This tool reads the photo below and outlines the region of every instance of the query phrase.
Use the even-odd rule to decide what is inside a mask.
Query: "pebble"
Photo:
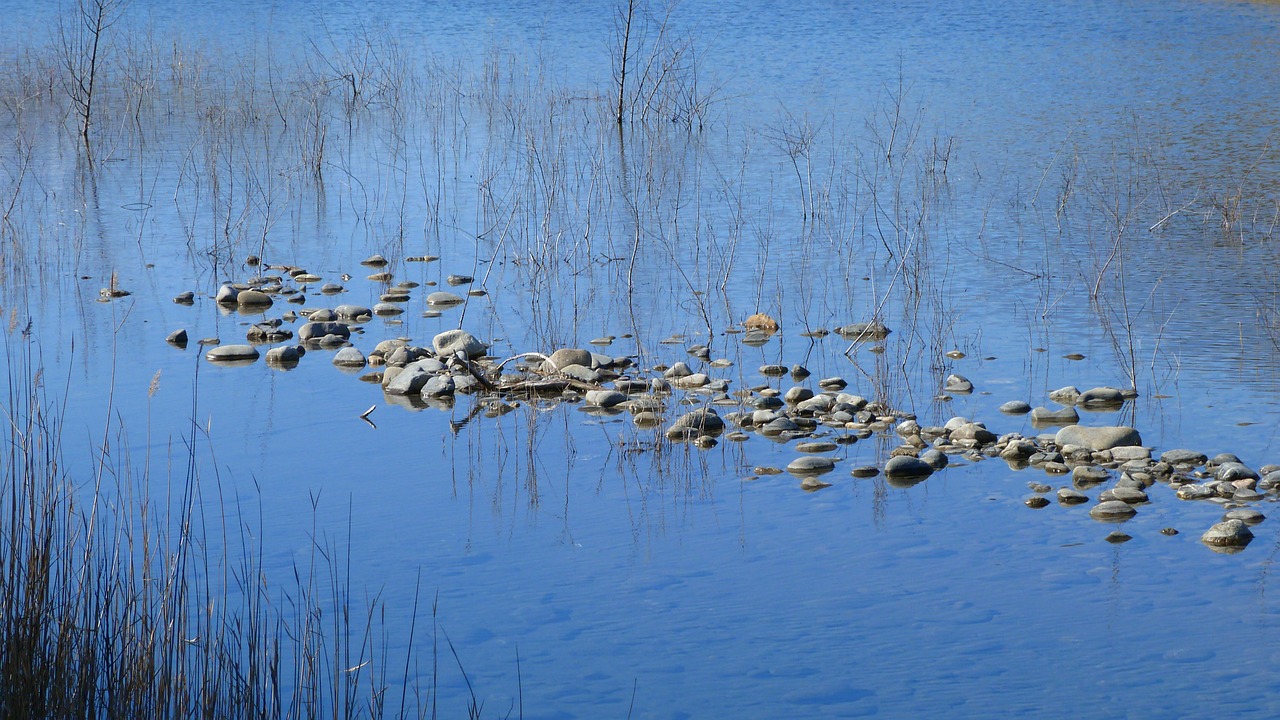
[[[256,360],[260,355],[258,350],[250,345],[231,344],[217,346],[206,352],[206,359],[210,361],[219,362],[250,361]]]
[[[1201,540],[1205,544],[1216,547],[1227,547],[1238,548],[1243,547],[1251,542],[1254,536],[1245,523],[1239,519],[1228,519],[1214,525],[1202,535]]]
[[[457,305],[465,302],[464,298],[453,293],[442,291],[438,291],[429,294],[426,299],[427,306],[441,307]]]
[[[188,343],[188,335],[186,329],[180,329],[172,332],[166,338],[166,342],[170,344],[184,349]]]
[[[366,364],[366,359],[362,352],[353,346],[349,346],[339,349],[333,356],[332,363],[337,366],[347,368],[363,368]]]
[[[934,468],[926,462],[914,457],[900,455],[891,458],[885,463],[884,472],[887,477],[914,478],[923,478],[932,474]]]
[[[180,304],[189,305],[194,304],[194,293],[191,291],[185,291],[174,297],[172,302]]]
[[[1239,520],[1250,526],[1259,524],[1265,520],[1266,516],[1259,510],[1252,508],[1237,508],[1224,513],[1223,520]]]
[[[1065,407],[1058,410],[1052,410],[1042,407],[1037,407],[1031,410],[1031,418],[1033,423],[1046,424],[1073,424],[1079,421],[1079,415],[1074,407]]]
[[[1111,522],[1127,520],[1135,515],[1136,511],[1127,503],[1117,500],[1103,501],[1094,506],[1090,511],[1091,517],[1098,520]]]
[[[880,474],[879,468],[873,465],[855,467],[851,472],[851,476],[858,478],[869,478],[874,477]]]
[[[944,388],[945,392],[957,394],[967,394],[972,393],[974,387],[972,382],[963,376],[952,374],[945,379]]]
[[[795,475],[817,475],[831,472],[835,467],[835,460],[831,457],[820,455],[804,455],[793,460],[787,465],[786,470]]]
[[[1029,403],[1019,400],[1015,400],[1004,403],[999,407],[999,411],[1006,414],[1015,415],[1019,415],[1029,413],[1032,409]]]
[[[1024,500],[1024,504],[1028,507],[1035,509],[1040,509],[1049,505],[1050,501],[1042,495],[1035,495]]]
[[[1094,450],[1106,450],[1121,446],[1136,446],[1142,444],[1140,434],[1134,428],[1121,426],[1109,426],[1095,427],[1076,425],[1069,425],[1059,430],[1055,437],[1055,442],[1058,447],[1069,445],[1076,445]]]

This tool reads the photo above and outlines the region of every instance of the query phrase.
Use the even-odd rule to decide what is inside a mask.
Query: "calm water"
[[[67,397],[67,447],[84,464],[108,417],[125,428],[134,465],[181,466],[192,419],[210,438],[199,444],[208,504],[261,519],[268,570],[286,578],[315,535],[351,544],[353,586],[383,594],[393,650],[403,648],[418,576],[489,715],[505,716],[521,694],[525,717],[822,717],[878,716],[1275,717],[1280,703],[1269,677],[1280,656],[1280,609],[1269,581],[1280,539],[1270,519],[1244,553],[1219,556],[1197,541],[1222,508],[1179,501],[1162,485],[1124,530],[1135,539],[1113,546],[1085,507],[1026,508],[1027,482],[1056,480],[995,461],[956,465],[909,489],[849,476],[851,467],[884,461],[893,444],[882,439],[842,446],[830,488],[807,494],[790,475],[756,477],[756,466],[785,467],[796,450],[758,437],[701,451],[566,403],[471,419],[468,397],[449,411],[404,409],[313,351],[295,371],[218,367],[162,341],[175,328],[233,343],[257,317],[223,313],[209,298],[221,281],[247,278],[246,254],[304,266],[331,282],[350,272],[343,296],[308,298],[308,306],[376,303],[382,288],[358,262],[375,251],[389,256],[396,277],[421,283],[403,316],[368,323],[356,346],[404,335],[420,343],[461,324],[506,356],[619,336],[604,353],[635,356],[643,367],[686,359],[685,346],[708,342],[734,388],[791,385],[756,372],[764,363],[805,364],[816,378],[843,375],[852,389],[939,424],[956,414],[984,420],[993,431],[1035,433],[1028,420],[995,411],[1007,399],[1046,404],[1049,389],[1136,383],[1139,400],[1085,422],[1136,425],[1149,446],[1234,452],[1253,467],[1280,460],[1275,251],[1280,6],[1265,2],[1010,2],[682,4],[670,18],[671,37],[695,39],[701,93],[713,92],[700,131],[666,120],[617,132],[608,119],[613,10],[595,3],[326,3],[133,3],[118,27],[111,88],[98,122],[96,169],[85,170],[71,120],[62,131],[55,100],[7,104],[4,135],[29,139],[33,163],[6,140],[0,198],[18,197],[1,303],[39,351],[48,386]],[[53,13],[26,3],[4,9],[5,73],[52,34]],[[878,311],[894,331],[880,353],[800,333],[867,319]],[[473,274],[489,295],[426,319],[422,296],[452,273]],[[724,332],[758,310],[779,318],[784,330],[760,349]],[[465,680],[446,662],[440,708],[464,713]],[[948,372],[970,377],[978,393],[937,400]],[[114,271],[129,298],[96,302]],[[192,308],[170,302],[184,289],[200,296]],[[356,417],[372,404],[375,429]]]

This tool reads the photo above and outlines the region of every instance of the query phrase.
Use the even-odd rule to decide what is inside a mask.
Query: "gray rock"
[[[1093,450],[1106,450],[1121,446],[1136,446],[1142,444],[1140,434],[1134,428],[1121,426],[1110,426],[1092,427],[1076,425],[1070,425],[1059,430],[1055,436],[1055,443],[1060,447],[1067,445],[1075,445]]]
[[[483,357],[487,351],[489,346],[479,340],[469,332],[459,329],[445,331],[434,336],[432,343],[435,353],[440,357],[451,357],[460,352],[464,354],[468,359]]]
[[[795,405],[813,398],[814,394],[811,389],[799,386],[793,386],[787,390],[783,397],[784,401],[788,404]]]
[[[1014,400],[1004,403],[999,407],[999,411],[1006,414],[1017,415],[1029,413],[1032,409],[1029,403],[1019,400]]]
[[[687,428],[696,430],[704,434],[717,434],[724,431],[725,423],[713,409],[698,409],[681,416],[671,425],[672,429],[682,429]]]
[[[1172,449],[1162,453],[1160,457],[1160,461],[1173,465],[1185,464],[1196,466],[1202,465],[1206,463],[1208,459],[1204,453],[1183,449]]]
[[[282,346],[269,349],[266,353],[265,360],[268,365],[275,366],[292,366],[297,364],[305,353],[305,349],[299,346]]]
[[[363,368],[366,363],[366,358],[358,349],[353,346],[348,346],[340,349],[335,353],[332,360],[333,364],[340,367],[353,368]]]
[[[700,388],[706,386],[711,382],[711,378],[705,373],[695,373],[685,376],[670,378],[670,383],[676,387],[688,389],[691,388]]]
[[[1057,498],[1059,503],[1066,505],[1074,505],[1081,504],[1088,501],[1089,497],[1080,491],[1070,488],[1063,488],[1057,490]]]
[[[940,470],[946,467],[949,463],[949,459],[947,455],[934,447],[922,452],[919,459],[929,465],[935,470]]]
[[[1064,405],[1074,405],[1081,392],[1074,386],[1067,386],[1050,392],[1048,396],[1051,401]]]
[[[311,322],[333,322],[339,319],[335,311],[329,308],[319,308],[308,311],[304,310],[304,314]]]
[[[683,361],[678,361],[663,372],[663,376],[669,380],[689,376],[694,374],[691,368]]]
[[[818,475],[830,472],[835,469],[835,460],[829,457],[820,455],[805,455],[795,459],[788,464],[786,470],[795,475]]]
[[[945,379],[944,390],[945,392],[957,394],[968,394],[972,392],[974,388],[973,383],[963,376],[952,374]]]
[[[229,344],[214,347],[206,353],[206,359],[215,362],[252,361],[258,359],[260,355],[259,351],[251,345]]]
[[[1031,412],[1031,419],[1034,423],[1045,424],[1073,424],[1079,422],[1079,415],[1074,407],[1066,407],[1056,410],[1051,410],[1044,407],[1035,407]]]
[[[1106,481],[1110,476],[1109,472],[1105,469],[1097,466],[1082,466],[1073,467],[1072,474],[1073,482],[1079,485],[1091,485],[1100,483]]]
[[[1123,394],[1119,389],[1108,387],[1097,387],[1085,391],[1079,394],[1075,401],[1077,405],[1088,408],[1093,407],[1116,407],[1122,405],[1125,399]]]
[[[847,387],[847,381],[840,377],[830,377],[819,380],[818,384],[822,389],[836,391],[842,390]]]
[[[188,335],[185,329],[179,329],[169,334],[166,338],[166,342],[181,348],[185,348],[188,343]]]
[[[194,303],[194,293],[191,291],[185,291],[174,297],[173,302],[180,304],[189,305]]]
[[[237,298],[240,293],[240,289],[230,285],[222,285],[216,293],[215,298],[217,303],[225,305],[232,305],[237,304]]]
[[[241,307],[248,307],[265,309],[273,304],[273,300],[269,295],[257,290],[242,290],[236,297],[236,303]]]
[[[350,329],[348,325],[339,322],[325,321],[311,321],[301,326],[298,331],[298,339],[303,342],[319,341],[327,336],[334,335],[344,338],[350,338]]]
[[[1090,516],[1097,520],[1108,521],[1121,521],[1126,520],[1132,517],[1136,514],[1136,510],[1126,503],[1118,500],[1103,501],[1090,509]]]
[[[420,390],[421,395],[433,397],[446,397],[451,396],[455,393],[456,387],[454,378],[450,375],[434,375],[429,377]]]
[[[452,306],[464,303],[465,299],[453,293],[445,291],[438,291],[427,295],[426,302],[428,306],[443,307]]]
[[[563,348],[555,351],[544,361],[540,370],[545,373],[553,373],[571,365],[577,365],[588,368],[592,368],[592,354],[586,350],[575,348]]]
[[[373,310],[374,315],[384,317],[398,315],[404,313],[404,308],[397,304],[389,302],[380,302],[374,305]]]
[[[852,475],[857,478],[869,478],[874,477],[880,474],[880,469],[873,465],[855,467],[851,472]]]
[[[373,310],[367,307],[353,304],[342,304],[333,309],[337,318],[348,320],[357,320],[363,318],[368,318],[372,316]]]
[[[1239,519],[1230,519],[1217,523],[1202,535],[1201,541],[1207,545],[1219,547],[1243,547],[1249,544],[1254,536],[1245,523]]]
[[[995,434],[988,430],[980,423],[968,422],[951,431],[950,439],[954,442],[970,445],[986,445],[994,442],[998,439]]]
[[[412,395],[419,394],[428,381],[432,376],[418,364],[413,363],[397,370],[399,372],[392,372],[396,368],[389,368],[384,375],[384,391],[390,395]]]
[[[628,396],[616,390],[592,390],[585,393],[585,400],[588,405],[605,408],[612,408],[626,401]]]
[[[1214,474],[1215,479],[1226,482],[1233,482],[1244,479],[1259,481],[1260,477],[1258,473],[1239,462],[1229,461],[1220,465],[1215,469]]]
[[[1223,517],[1223,520],[1239,520],[1243,522],[1247,525],[1253,526],[1259,524],[1265,520],[1266,516],[1259,510],[1252,508],[1239,508],[1228,511]]]
[[[854,323],[835,328],[834,331],[845,339],[856,342],[874,340],[883,340],[892,331],[879,321],[870,322]]]
[[[796,444],[796,451],[803,453],[821,453],[832,452],[838,449],[839,445],[837,443],[828,441],[811,441]]]
[[[572,379],[591,384],[598,384],[602,378],[601,374],[597,371],[588,367],[576,364],[570,364],[559,369],[559,374]]]
[[[884,471],[886,477],[915,478],[926,477],[933,473],[934,467],[923,460],[903,455],[890,458],[885,464]]]

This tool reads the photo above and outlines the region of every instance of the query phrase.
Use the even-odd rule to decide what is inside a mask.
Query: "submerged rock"
[[[835,459],[820,455],[806,455],[792,460],[785,470],[795,475],[818,475],[830,472],[835,469]]]
[[[1074,407],[1066,407],[1056,410],[1052,410],[1042,407],[1035,407],[1031,412],[1031,419],[1033,423],[1042,424],[1073,424],[1079,422],[1079,415]]]
[[[710,409],[698,409],[681,416],[671,426],[670,430],[694,429],[704,434],[720,434],[725,428],[725,423],[715,411]]]
[[[1118,522],[1126,520],[1136,515],[1136,511],[1130,504],[1117,500],[1102,501],[1090,510],[1090,516],[1097,520],[1109,522]]]
[[[1059,430],[1055,436],[1055,443],[1059,448],[1069,445],[1074,445],[1097,451],[1123,446],[1140,446],[1142,443],[1140,435],[1135,428],[1122,426],[1107,426],[1095,427],[1075,425],[1070,425]]]
[[[352,346],[342,348],[336,352],[332,360],[333,364],[340,367],[353,368],[363,368],[366,364],[366,358],[358,349]]]
[[[910,478],[924,478],[934,473],[934,467],[924,460],[908,456],[896,456],[889,459],[885,464],[884,471],[885,477]]]
[[[188,343],[188,335],[186,329],[181,329],[171,332],[166,338],[166,342],[180,348],[185,348]]]
[[[1025,414],[1031,412],[1032,409],[1029,403],[1019,400],[1014,400],[1004,403],[999,407],[999,411],[1006,414]]]
[[[256,360],[260,355],[258,350],[251,345],[229,344],[214,347],[206,353],[206,359],[215,362],[250,361]]]
[[[944,386],[944,391],[949,393],[960,394],[970,394],[974,389],[973,383],[963,376],[952,374],[946,378]]]

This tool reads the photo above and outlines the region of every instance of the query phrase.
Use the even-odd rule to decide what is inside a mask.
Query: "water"
[[[256,318],[221,312],[205,295],[252,273],[246,254],[304,266],[331,281],[350,272],[343,296],[308,298],[307,306],[377,302],[381,290],[358,261],[381,251],[397,277],[421,283],[402,317],[368,322],[357,347],[402,334],[421,342],[458,324],[493,343],[496,357],[619,336],[605,351],[650,365],[686,359],[686,345],[709,342],[733,388],[792,384],[759,375],[759,365],[799,363],[917,415],[926,426],[958,414],[983,420],[996,432],[1036,432],[1025,419],[995,412],[1009,398],[1045,405],[1049,389],[1135,382],[1139,400],[1085,422],[1135,424],[1149,446],[1235,452],[1253,467],[1276,461],[1275,222],[1277,9],[1270,3],[1015,3],[683,4],[671,15],[672,38],[695,38],[701,91],[717,88],[702,116],[627,125],[621,144],[610,121],[612,9],[590,4],[327,4],[130,4],[112,59],[161,57],[149,71],[115,72],[96,129],[97,165],[86,171],[73,124],[58,130],[59,92],[5,115],[7,133],[32,140],[34,162],[23,169],[21,145],[4,148],[1,198],[18,197],[6,258],[3,309],[17,312],[5,346],[15,353],[27,322],[51,389],[67,396],[67,447],[83,466],[108,419],[125,427],[134,463],[180,464],[194,423],[209,508],[234,507],[262,526],[268,574],[287,578],[318,537],[350,546],[352,585],[382,595],[393,650],[403,650],[415,593],[438,598],[439,620],[490,715],[521,704],[527,717],[1190,716],[1226,709],[1245,717],[1274,717],[1279,699],[1267,682],[1279,648],[1269,579],[1279,540],[1269,520],[1242,554],[1216,555],[1197,541],[1222,508],[1176,500],[1164,485],[1123,529],[1135,539],[1113,546],[1085,507],[1025,508],[1028,481],[1062,482],[996,461],[955,465],[910,488],[849,477],[852,466],[883,462],[894,443],[869,439],[841,448],[832,487],[807,494],[789,474],[757,476],[756,466],[785,467],[795,448],[758,437],[701,451],[570,404],[526,405],[500,418],[470,417],[471,398],[448,410],[408,411],[311,352],[295,371],[218,367],[162,342],[172,328],[233,343]],[[799,333],[869,319],[877,311],[894,331],[880,352]],[[454,273],[473,274],[489,294],[427,319],[421,297]],[[19,4],[0,33],[5,48],[32,48],[52,25],[51,10]],[[779,318],[784,330],[761,349],[724,332],[758,310]],[[467,683],[446,654],[440,707],[463,713]],[[948,372],[969,376],[978,394],[935,399]],[[96,302],[114,272],[129,298]],[[188,288],[201,296],[193,308],[170,302]]]

